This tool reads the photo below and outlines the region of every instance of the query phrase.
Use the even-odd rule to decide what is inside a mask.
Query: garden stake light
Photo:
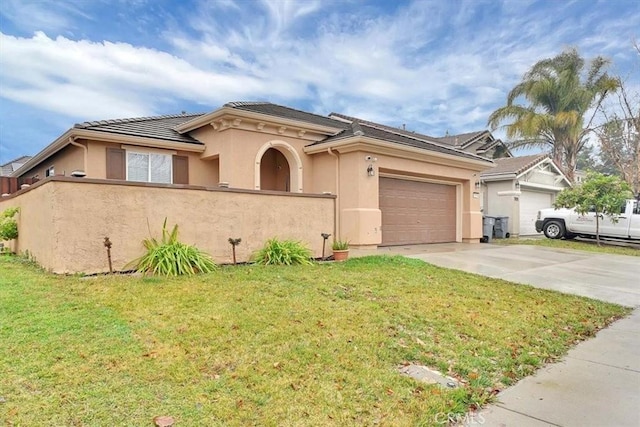
[[[325,245],[327,240],[331,235],[332,234],[325,233],[321,233],[321,235],[323,238],[322,258],[324,261],[325,257]]]
[[[105,237],[104,240],[104,246],[106,247],[109,267],[109,274],[113,274],[112,262],[111,253],[112,241],[111,243],[109,237]]]
[[[232,246],[233,259],[233,263],[235,266],[236,262],[236,246],[240,244],[241,240],[241,238],[234,239],[232,238],[227,239]]]

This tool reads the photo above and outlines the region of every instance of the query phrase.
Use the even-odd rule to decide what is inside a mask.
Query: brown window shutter
[[[189,184],[188,156],[183,156],[173,155],[173,184]]]
[[[111,179],[126,180],[125,163],[125,157],[126,153],[124,149],[116,148],[107,148],[106,155],[106,178]]]

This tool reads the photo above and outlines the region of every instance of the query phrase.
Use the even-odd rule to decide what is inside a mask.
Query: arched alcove
[[[278,150],[274,148],[269,148],[262,156],[260,167],[260,190],[286,191],[290,191],[290,169],[289,164],[285,156]]]
[[[302,192],[302,163],[299,155],[291,145],[283,141],[270,141],[261,147],[256,156],[255,171],[255,190],[274,190],[281,191]]]

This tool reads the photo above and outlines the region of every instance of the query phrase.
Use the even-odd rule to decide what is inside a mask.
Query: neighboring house
[[[587,176],[587,171],[583,170],[575,170],[574,173],[574,184],[576,185],[580,185],[583,183]]]
[[[85,122],[74,126],[13,173],[21,179],[64,175],[103,180],[119,180],[207,187],[298,193],[330,193],[336,195],[334,236],[350,241],[352,245],[391,245],[444,242],[477,242],[482,235],[480,201],[475,191],[478,173],[494,165],[490,160],[440,140],[336,113],[322,116],[266,102],[231,102],[208,114],[183,114],[166,116]],[[482,140],[477,152],[485,153],[492,149],[494,141]],[[293,213],[282,221],[306,221]]]
[[[495,139],[491,132],[485,130],[475,132],[453,135],[449,135],[440,138],[436,138],[437,141],[448,145],[452,147],[490,159],[494,159],[508,157],[513,157],[506,145],[499,139]]]
[[[481,175],[482,204],[484,216],[509,216],[509,231],[512,236],[537,234],[535,227],[535,222],[538,210],[551,207],[558,193],[571,185],[559,168],[547,154],[540,154],[519,157],[495,159],[496,167],[485,171]]]
[[[22,156],[0,166],[0,176],[9,176],[18,169],[30,159],[31,159],[31,156]]]

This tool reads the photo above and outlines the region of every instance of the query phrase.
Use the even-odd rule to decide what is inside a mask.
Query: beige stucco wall
[[[279,135],[239,128],[232,128],[219,131],[210,126],[206,126],[190,133],[192,136],[205,143],[206,149],[200,158],[219,158],[219,180],[228,183],[230,188],[256,189],[256,176],[259,175],[259,170],[256,166],[261,159],[260,153],[266,151],[269,147],[274,147],[286,157],[290,167],[291,181],[291,192],[297,192],[300,187],[295,188],[297,174],[301,169],[302,179],[301,192],[307,193],[318,192],[314,189],[313,178],[313,159],[302,151],[304,147],[313,142],[286,135]],[[299,160],[299,165],[295,158],[296,154]]]
[[[149,237],[149,229],[154,237],[160,237],[162,224],[166,216],[169,227],[179,224],[181,242],[195,245],[211,254],[217,262],[231,262],[231,248],[227,238],[241,238],[242,242],[237,248],[238,261],[244,261],[268,239],[274,236],[302,241],[312,249],[315,256],[320,256],[322,249],[321,232],[331,233],[333,229],[334,198],[330,196],[312,195],[295,195],[198,188],[180,188],[158,185],[145,185],[88,179],[55,178],[45,180],[14,196],[0,201],[0,211],[12,206],[20,206],[19,237],[14,248],[18,252],[29,251],[42,266],[57,273],[85,272],[90,273],[109,271],[103,240],[107,235],[113,243],[112,253],[114,268],[121,271],[127,262],[143,254],[142,240]]]
[[[21,176],[27,178],[31,178],[37,175],[39,179],[44,179],[46,170],[53,165],[54,169],[55,175],[69,176],[75,170],[83,170],[84,166],[84,150],[78,146],[68,145],[57,153],[35,167],[21,174]]]

